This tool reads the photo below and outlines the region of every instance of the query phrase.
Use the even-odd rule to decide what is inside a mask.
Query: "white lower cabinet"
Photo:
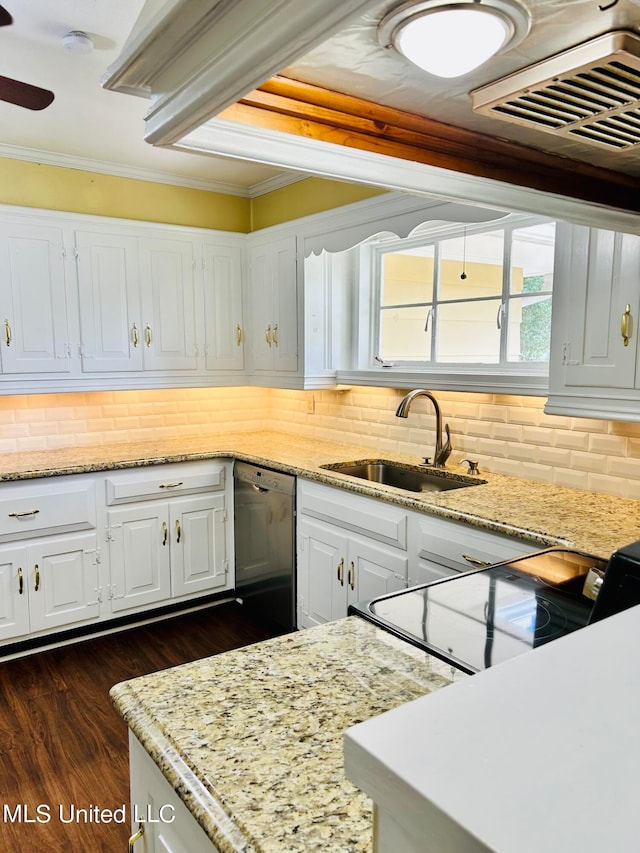
[[[96,533],[79,533],[36,540],[20,546],[0,546],[0,641],[19,640],[33,634],[44,634],[61,628],[76,627],[98,621],[100,616],[99,556]]]
[[[131,805],[130,809],[131,833],[130,849],[135,853],[218,853],[218,849],[206,834],[134,735],[129,731],[130,781]],[[142,834],[136,837],[142,827]]]
[[[171,602],[184,602],[234,587],[233,529],[231,460],[163,464],[95,474],[61,476],[0,484],[0,646],[54,635],[63,630],[102,623],[126,613],[141,613]]]
[[[298,564],[299,578],[298,601],[298,627],[308,627],[344,617],[350,604],[406,587],[407,583],[408,559],[406,553],[400,552],[380,543],[357,536],[350,536],[342,529],[330,524],[302,517],[298,526]]]
[[[460,572],[515,558],[544,547],[517,538],[463,523],[404,509],[374,498],[356,495],[340,489],[298,479],[297,569],[298,575],[297,608],[298,627],[309,627],[346,616],[349,604],[370,599],[402,588],[432,581]]]
[[[228,506],[230,501],[231,463],[196,462],[164,465],[113,473],[106,479],[106,534],[110,575],[109,596],[113,613],[145,609],[150,606],[195,597],[233,586],[232,574],[229,570],[233,537]]]
[[[153,502],[109,510],[107,514],[107,530],[111,576],[110,594],[113,612],[151,605],[177,598],[213,591],[226,585],[228,572],[225,537],[227,517],[224,494],[177,499],[170,502]]]
[[[297,613],[298,627],[309,627],[346,616],[349,604],[406,587],[409,563],[407,551],[407,511],[371,498],[351,494],[342,490],[298,479],[297,573]]]

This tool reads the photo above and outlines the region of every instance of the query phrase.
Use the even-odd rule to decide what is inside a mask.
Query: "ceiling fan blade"
[[[4,7],[0,6],[0,26],[4,26],[12,24],[12,17],[8,11]]]
[[[54,99],[54,93],[48,90],[29,84],[9,78],[0,75],[0,99],[13,104],[32,110],[42,110],[51,104]]]

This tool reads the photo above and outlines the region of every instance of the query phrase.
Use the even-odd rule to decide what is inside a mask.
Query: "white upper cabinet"
[[[139,243],[139,255],[143,332],[144,365],[146,370],[194,370],[197,366],[195,338],[195,309],[194,250],[192,241],[163,238],[140,238]]]
[[[252,371],[254,375],[284,372],[295,373],[298,369],[298,317],[296,239],[294,235],[264,243],[259,243],[250,247],[249,256],[250,272],[249,298],[251,322]]]
[[[556,258],[556,291],[554,295],[549,397],[546,409],[547,413],[640,420],[640,377],[638,335],[638,319],[640,311],[640,236],[559,223]]]
[[[138,281],[137,240],[132,236],[110,233],[75,231],[75,242],[78,273],[82,369],[87,372],[102,371],[133,371],[142,369],[142,340]]]
[[[244,370],[243,281],[243,246],[239,244],[227,244],[222,241],[211,242],[204,240],[202,249],[203,289],[205,329],[205,365],[207,370],[231,370],[240,371]]]
[[[3,374],[25,374],[34,373],[57,374],[69,372],[70,367],[63,239],[62,229],[58,227],[4,220],[0,221],[0,296],[2,332],[1,361]]]

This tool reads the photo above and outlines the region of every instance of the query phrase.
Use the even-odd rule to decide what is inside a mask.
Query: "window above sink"
[[[336,364],[339,383],[409,387],[424,384],[436,389],[545,394],[548,380],[555,240],[555,221],[530,216],[511,215],[494,222],[455,224],[431,223],[404,239],[382,235],[353,249],[352,267],[360,285],[351,300],[353,339],[359,343]]]

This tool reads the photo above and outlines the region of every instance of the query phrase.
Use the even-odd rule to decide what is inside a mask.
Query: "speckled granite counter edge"
[[[255,849],[197,775],[187,763],[162,730],[142,708],[126,681],[113,686],[109,693],[114,706],[132,732],[202,829],[221,853],[250,853]]]

